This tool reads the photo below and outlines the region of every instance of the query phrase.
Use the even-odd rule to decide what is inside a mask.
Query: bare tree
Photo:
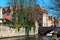
[[[33,25],[34,21],[33,23],[34,19],[35,21],[36,13],[32,13],[33,10],[34,12],[33,8],[36,7],[37,4],[35,3],[38,1],[34,0],[19,0],[19,3],[18,0],[14,0],[14,6],[13,4],[14,8],[13,21],[14,26],[17,27],[19,31],[19,28],[23,26],[24,27],[25,27],[26,34],[29,34],[29,31],[34,24]],[[29,21],[29,19],[30,19],[30,20]],[[16,26],[16,25],[17,25],[18,26]]]

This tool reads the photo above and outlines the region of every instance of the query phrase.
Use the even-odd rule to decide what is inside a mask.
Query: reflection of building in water
[[[12,19],[13,11],[13,7],[11,6],[9,7],[4,7],[2,12],[3,16],[3,20],[4,19],[7,21],[11,21]]]

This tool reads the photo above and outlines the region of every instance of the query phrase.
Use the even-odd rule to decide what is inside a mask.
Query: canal
[[[40,36],[37,35],[33,36],[22,36],[18,37],[6,38],[1,38],[0,40],[51,40],[51,37],[44,36]]]

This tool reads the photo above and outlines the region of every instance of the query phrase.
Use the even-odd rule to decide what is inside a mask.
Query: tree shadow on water
[[[27,36],[26,35],[25,40],[36,40],[35,36]]]

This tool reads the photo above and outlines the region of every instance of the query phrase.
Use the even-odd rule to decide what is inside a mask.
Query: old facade
[[[54,17],[50,16],[48,16],[48,27],[50,27],[54,26]]]

